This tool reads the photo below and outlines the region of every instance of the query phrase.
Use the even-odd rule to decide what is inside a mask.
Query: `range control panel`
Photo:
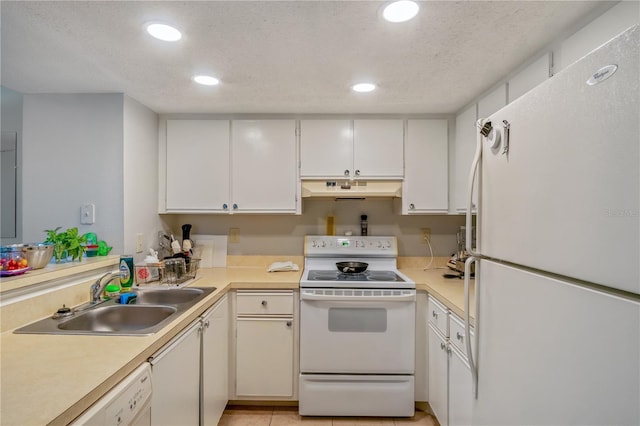
[[[396,237],[390,236],[305,236],[305,256],[310,257],[324,257],[341,256],[345,255],[354,256],[393,257],[397,257],[397,241]]]

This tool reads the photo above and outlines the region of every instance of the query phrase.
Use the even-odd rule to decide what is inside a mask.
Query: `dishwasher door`
[[[151,371],[149,363],[144,363],[112,389],[79,417],[70,425],[75,426],[85,425],[90,426],[107,426],[111,425],[124,426],[151,426],[151,404],[152,390]]]

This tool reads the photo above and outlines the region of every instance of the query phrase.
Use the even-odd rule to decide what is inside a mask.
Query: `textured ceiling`
[[[25,93],[123,92],[159,113],[454,113],[564,32],[604,4],[596,1],[424,1],[416,19],[400,24],[387,23],[380,18],[381,1],[83,1],[12,2],[1,1],[1,83],[5,87]],[[151,39],[143,29],[144,22],[159,20],[174,24],[183,32],[183,39],[175,44]],[[202,87],[190,81],[193,73],[209,73],[221,79],[220,86]],[[377,82],[380,90],[367,94],[352,93],[349,87],[362,79]]]

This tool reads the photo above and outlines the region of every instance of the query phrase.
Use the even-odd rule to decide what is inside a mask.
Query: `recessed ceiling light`
[[[370,92],[376,89],[376,85],[372,83],[360,83],[352,86],[352,90],[358,92]]]
[[[416,16],[419,10],[419,6],[416,2],[409,0],[400,0],[389,4],[384,8],[383,12],[383,16],[387,21],[396,23],[400,22],[404,22],[409,20]]]
[[[193,80],[197,83],[204,85],[212,86],[217,85],[219,84],[219,80],[216,78],[211,76],[203,75],[198,75],[193,77]]]
[[[180,40],[183,37],[180,31],[173,27],[165,24],[157,23],[148,24],[146,28],[148,33],[152,36],[160,40],[167,41],[171,41],[171,42]]]

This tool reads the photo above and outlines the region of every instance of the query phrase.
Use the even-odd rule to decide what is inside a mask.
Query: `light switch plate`
[[[89,203],[81,206],[81,224],[94,224],[95,222],[95,205],[91,203]]]

